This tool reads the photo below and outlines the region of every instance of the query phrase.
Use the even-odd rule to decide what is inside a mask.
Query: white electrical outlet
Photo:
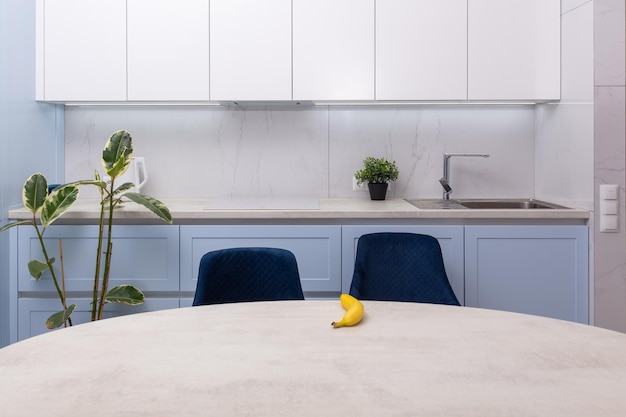
[[[359,184],[356,178],[356,177],[353,176],[352,190],[355,191],[363,191],[367,190],[367,186],[366,183],[363,183]]]

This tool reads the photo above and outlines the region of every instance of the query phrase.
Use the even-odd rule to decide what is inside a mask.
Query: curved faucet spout
[[[444,189],[443,196],[443,200],[449,200],[449,196],[452,191],[450,184],[450,173],[449,164],[450,158],[454,156],[471,157],[481,157],[486,158],[490,156],[489,154],[485,153],[443,153],[443,177],[439,181]]]

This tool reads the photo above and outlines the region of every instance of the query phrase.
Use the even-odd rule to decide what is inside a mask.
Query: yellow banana
[[[333,327],[336,328],[348,326],[354,326],[360,322],[364,314],[364,307],[362,303],[357,299],[348,294],[340,294],[340,301],[342,306],[346,311],[343,317],[340,321],[334,322],[332,324]]]

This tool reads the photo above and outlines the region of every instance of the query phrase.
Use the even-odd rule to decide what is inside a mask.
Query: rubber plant
[[[47,228],[72,207],[79,195],[79,186],[91,185],[99,188],[100,196],[100,208],[97,251],[96,255],[91,310],[91,321],[103,319],[104,307],[106,303],[118,303],[135,305],[144,303],[144,294],[137,288],[131,285],[121,285],[108,289],[113,249],[112,232],[115,210],[121,203],[123,198],[144,206],[162,220],[168,223],[172,222],[171,214],[166,206],[158,200],[144,194],[129,191],[135,184],[127,182],[116,187],[115,180],[127,171],[131,161],[133,149],[131,136],[125,129],[113,133],[107,141],[103,151],[101,160],[104,171],[111,181],[103,181],[96,169],[94,180],[84,180],[61,185],[50,191],[45,177],[39,173],[32,174],[24,184],[22,196],[24,206],[32,213],[32,219],[10,223],[1,228],[0,232],[19,225],[31,225],[35,228],[44,260],[30,260],[28,266],[30,275],[38,281],[45,271],[49,271],[62,306],[62,310],[50,316],[46,322],[46,327],[50,329],[72,324],[71,315],[76,308],[75,304],[67,304],[63,273],[59,279],[54,266],[55,258],[49,256],[44,240],[44,234]],[[62,254],[60,264],[63,272]]]

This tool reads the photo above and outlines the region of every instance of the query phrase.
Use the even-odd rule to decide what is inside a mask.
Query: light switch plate
[[[600,218],[600,231],[603,232],[617,232],[618,230],[618,216],[612,215],[601,215]]]
[[[603,215],[618,215],[618,200],[600,200],[600,213]]]
[[[619,186],[616,184],[601,184],[600,187],[600,199],[603,200],[617,200],[618,198],[618,192]]]

